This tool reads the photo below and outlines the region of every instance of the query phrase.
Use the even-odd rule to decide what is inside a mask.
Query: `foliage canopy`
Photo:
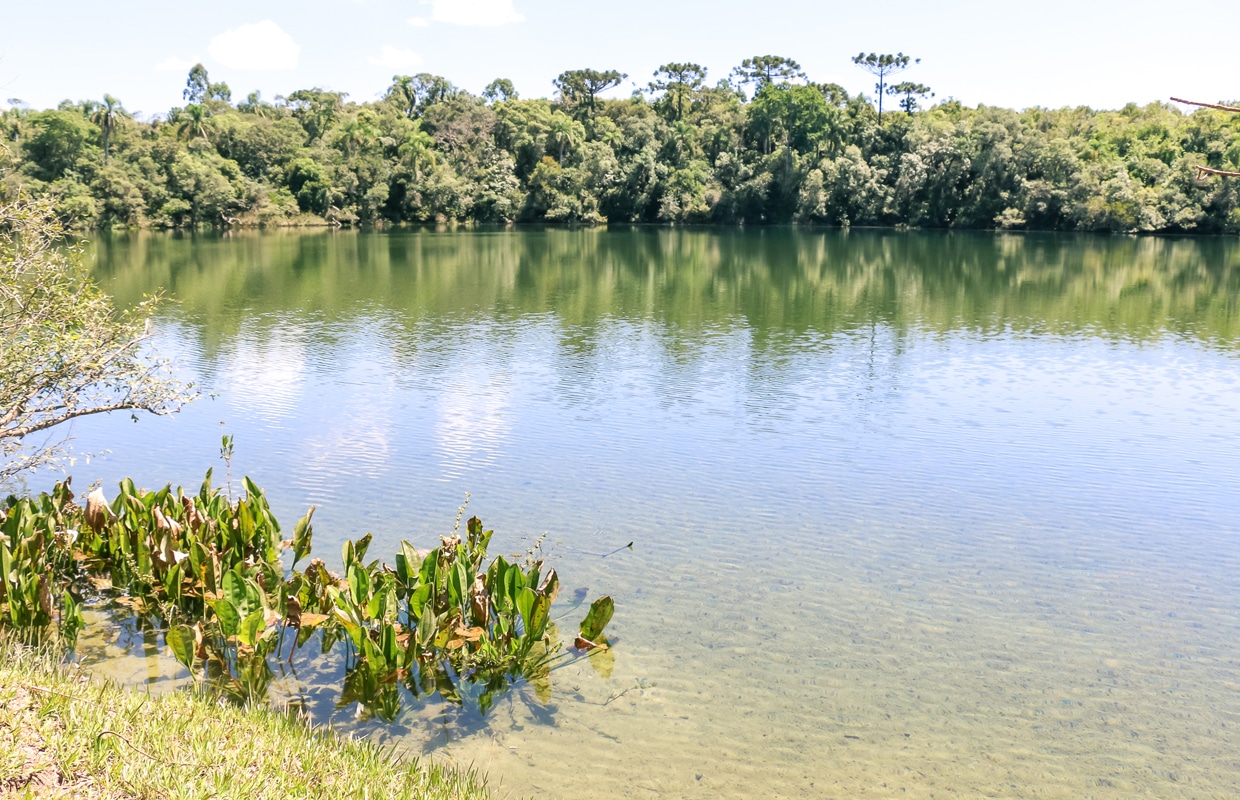
[[[851,60],[878,76],[878,96],[808,79],[797,61],[779,55],[751,56],[720,83],[707,83],[706,69],[689,61],[663,63],[642,90],[619,100],[601,96],[626,80],[619,70],[581,69],[560,73],[555,98],[520,98],[510,80],[496,78],[479,97],[434,74],[396,75],[380,100],[356,103],[342,93],[311,86],[268,101],[255,92],[234,106],[222,86],[196,67],[189,80],[187,104],[149,122],[131,119],[115,96],[37,111],[16,104],[0,115],[0,135],[13,151],[15,166],[0,178],[0,196],[14,197],[17,187],[52,200],[59,219],[72,227],[507,222],[807,223],[1132,232],[1240,232],[1240,189],[1228,182],[1198,181],[1196,172],[1240,172],[1240,120],[1212,106],[1188,115],[1164,103],[1116,110],[968,107],[950,98],[924,108],[930,87],[894,77],[917,61],[903,54],[862,53]],[[896,96],[906,114],[879,116],[880,104]]]

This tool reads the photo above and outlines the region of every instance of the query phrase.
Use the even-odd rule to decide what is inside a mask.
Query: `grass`
[[[146,798],[244,800],[299,798],[403,798],[468,800],[490,797],[482,779],[471,772],[395,759],[390,751],[367,742],[343,738],[266,708],[243,709],[182,691],[153,696],[90,679],[85,672],[61,665],[36,651],[0,642],[0,797]]]

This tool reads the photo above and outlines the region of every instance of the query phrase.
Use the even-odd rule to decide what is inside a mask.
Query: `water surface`
[[[493,551],[524,551],[539,535],[567,586],[616,597],[618,648],[608,681],[582,662],[557,671],[549,705],[521,689],[482,721],[425,706],[388,728],[333,710],[329,687],[302,686],[323,721],[487,770],[503,795],[618,797],[1229,797],[1240,782],[1240,563],[1237,435],[1240,431],[1240,245],[1224,240],[852,232],[621,230],[327,232],[97,238],[90,249],[103,284],[127,303],[162,286],[174,300],[157,322],[181,371],[214,393],[171,419],[92,419],[74,427],[77,449],[112,453],[75,471],[78,484],[130,474],[140,485],[198,484],[225,431],[238,442],[233,474],[252,474],[287,525],[316,503],[316,549],[337,562],[340,541],[372,530],[380,553],[404,538],[426,547],[449,530],[462,499],[497,533]],[[114,655],[112,670],[138,683],[178,675],[176,663],[155,657],[159,639],[119,637],[91,652]],[[634,549],[603,560],[597,555],[632,541]]]

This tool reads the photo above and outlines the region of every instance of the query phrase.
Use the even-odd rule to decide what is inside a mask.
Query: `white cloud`
[[[433,21],[459,25],[478,26],[496,26],[520,22],[524,20],[524,16],[515,10],[511,0],[431,0]]]
[[[186,60],[175,58],[168,58],[155,65],[155,70],[163,72],[187,72],[197,63],[199,63],[197,59],[191,60]]]
[[[423,17],[414,17],[407,20],[409,25],[417,27],[426,27],[430,25],[430,19]]]
[[[258,71],[271,71],[292,69],[297,66],[300,49],[292,37],[271,20],[242,25],[212,38],[208,48],[209,55],[223,65],[234,69]]]
[[[383,66],[390,69],[403,70],[412,68],[422,63],[422,58],[409,48],[399,48],[386,44],[381,47],[379,57],[370,57],[369,61],[372,65]]]

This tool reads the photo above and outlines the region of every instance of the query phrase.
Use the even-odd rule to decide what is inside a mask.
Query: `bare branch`
[[[1170,99],[1174,102],[1190,105],[1226,111],[1236,113],[1240,113],[1240,107],[1235,107],[1223,105],[1200,102],[1171,97]]]
[[[1228,177],[1240,177],[1240,172],[1221,170],[1199,165],[1194,165],[1197,172],[1197,176],[1200,180],[1207,174]]]
[[[113,404],[92,406],[92,407],[65,411],[50,419],[41,420],[22,428],[17,428],[5,432],[6,437],[20,438],[55,426],[67,421],[84,416],[121,410],[139,410],[146,411],[157,416],[163,416],[179,411],[184,403],[178,403],[165,407],[152,406],[138,402],[122,401]]]

